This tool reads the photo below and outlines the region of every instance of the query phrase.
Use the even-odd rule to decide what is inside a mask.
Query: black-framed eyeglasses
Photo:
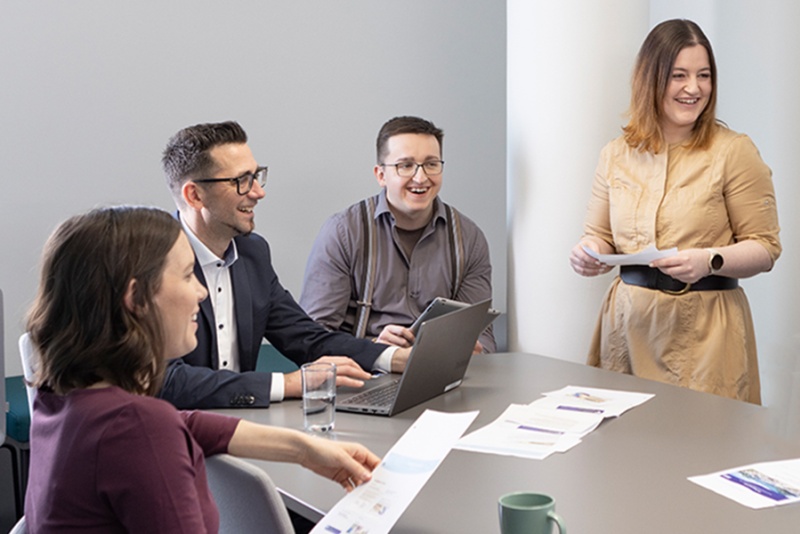
[[[444,164],[445,162],[441,160],[430,160],[422,163],[418,163],[411,161],[406,161],[394,164],[386,163],[379,164],[383,167],[390,166],[395,167],[398,176],[406,178],[410,178],[415,176],[421,167],[427,176],[435,176],[442,173]]]
[[[268,166],[257,167],[255,172],[248,172],[238,177],[230,178],[218,178],[196,179],[192,181],[198,183],[231,182],[236,184],[237,193],[242,196],[248,194],[252,189],[254,182],[257,182],[263,188],[266,184],[268,172]]]

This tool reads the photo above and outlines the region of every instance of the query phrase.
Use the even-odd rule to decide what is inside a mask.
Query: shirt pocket
[[[637,219],[637,215],[643,202],[644,191],[640,183],[631,177],[622,173],[616,173],[609,179],[609,217],[611,230],[617,252],[635,252],[639,247],[637,237],[640,233]]]

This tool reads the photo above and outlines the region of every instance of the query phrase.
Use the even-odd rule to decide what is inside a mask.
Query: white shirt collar
[[[238,258],[238,250],[235,241],[232,240],[227,250],[224,258],[219,258],[198,238],[187,224],[182,217],[180,221],[194,251],[198,262],[202,267],[217,263],[222,259],[226,267],[230,267]]]

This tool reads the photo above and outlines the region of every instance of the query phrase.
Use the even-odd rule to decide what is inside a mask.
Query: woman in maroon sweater
[[[117,207],[97,210],[65,221],[49,239],[44,252],[40,288],[28,319],[28,330],[40,356],[35,383],[38,388],[31,431],[31,460],[25,511],[29,532],[151,532],[188,533],[218,532],[219,514],[207,484],[204,456],[223,453],[275,461],[295,462],[341,484],[347,491],[368,480],[380,459],[359,444],[330,442],[287,429],[269,427],[207,412],[179,412],[169,404],[151,396],[160,388],[166,360],[190,352],[195,346],[196,315],[207,292],[193,275],[194,255],[179,223],[168,213],[152,208]]]

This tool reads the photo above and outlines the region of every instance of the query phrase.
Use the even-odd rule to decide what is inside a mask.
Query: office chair
[[[295,534],[288,512],[275,485],[264,471],[244,461],[226,454],[221,454],[206,458],[206,464],[209,486],[219,509],[220,517],[220,534],[244,534],[270,532],[278,534]]]
[[[13,448],[6,443],[6,420],[7,404],[5,391],[4,332],[3,297],[2,289],[0,292],[0,373],[0,402],[3,408],[0,412],[0,448],[9,450],[0,452],[0,462],[2,477],[2,493],[5,497],[7,485],[13,488],[14,503],[9,503],[4,497],[0,502],[0,529],[8,527],[19,516],[17,512],[18,506],[16,499],[15,454]]]
[[[8,534],[27,534],[27,529],[25,520],[24,515],[11,529]]]
[[[0,289],[0,404],[3,408],[0,412],[0,461],[2,465],[0,481],[0,530],[8,529],[22,516],[25,485],[23,478],[26,474],[26,466],[23,458],[25,445],[18,442],[12,437],[7,435],[6,417],[9,410],[6,396],[4,318],[3,293]]]
[[[2,380],[0,380],[0,400],[2,400],[4,409],[2,411],[0,419],[0,443],[5,442],[6,430],[6,421],[5,414],[6,410],[5,373],[5,356],[4,352],[5,346],[4,331],[3,294],[1,289],[0,292],[0,364],[2,375]]]
[[[33,405],[36,392],[35,388],[29,385],[33,379],[36,357],[36,353],[31,341],[29,333],[25,333],[20,337],[18,345],[22,363],[23,373],[26,383],[27,396],[31,419],[33,416]]]

